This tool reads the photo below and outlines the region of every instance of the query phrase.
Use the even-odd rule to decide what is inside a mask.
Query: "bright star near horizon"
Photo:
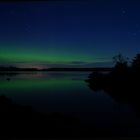
[[[126,10],[123,9],[122,12],[122,14],[126,14]]]

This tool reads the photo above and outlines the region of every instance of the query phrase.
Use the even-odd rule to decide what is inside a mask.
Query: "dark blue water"
[[[22,73],[15,75],[11,76],[10,82],[5,79],[10,76],[0,76],[0,94],[3,94],[11,98],[14,102],[26,105],[30,105],[34,109],[39,111],[54,112],[59,112],[71,115],[72,116],[79,117],[84,124],[90,125],[106,127],[115,126],[117,127],[118,125],[123,126],[130,126],[133,128],[137,127],[137,131],[140,126],[140,119],[136,115],[135,111],[133,109],[130,105],[121,103],[116,101],[112,98],[106,93],[102,91],[98,92],[94,92],[89,88],[84,80],[89,76],[89,72],[37,72],[31,73]]]

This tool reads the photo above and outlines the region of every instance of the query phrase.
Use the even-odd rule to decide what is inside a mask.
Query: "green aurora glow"
[[[140,52],[140,20],[139,16],[140,10],[140,2],[137,0],[133,0],[133,2],[128,2],[127,5],[125,1],[119,0],[109,0],[109,2],[95,0],[95,2],[89,1],[91,2],[85,1],[82,2],[74,1],[69,2],[65,1],[57,2],[53,1],[41,2],[37,2],[3,3],[0,4],[0,65],[9,65],[21,67],[41,67],[45,68],[52,67],[82,67],[113,66],[112,57],[120,53],[127,57],[132,58],[134,57],[136,53]]]
[[[49,68],[51,64],[55,64],[60,65],[58,64],[69,65],[74,65],[74,62],[79,62],[89,64],[87,63],[102,62],[107,62],[110,60],[101,59],[95,55],[89,55],[87,52],[83,53],[83,52],[82,48],[81,51],[77,52],[73,49],[74,50],[70,50],[70,48],[59,47],[59,49],[54,49],[54,47],[49,47],[46,49],[40,49],[36,47],[33,48],[35,49],[31,49],[34,47],[27,47],[22,46],[18,47],[14,45],[5,45],[7,46],[1,45],[3,47],[0,47],[0,61],[3,65],[3,63],[10,64],[15,64],[19,66],[25,67],[29,64],[33,66],[37,66],[46,65],[46,68],[49,63]],[[77,63],[76,65],[78,65]],[[80,66],[80,63],[79,64]]]

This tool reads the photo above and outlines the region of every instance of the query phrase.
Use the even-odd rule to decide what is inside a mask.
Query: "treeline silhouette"
[[[111,68],[106,67],[102,67],[88,68],[52,68],[44,69],[30,68],[19,68],[11,66],[9,67],[4,67],[0,66],[0,71],[3,72],[7,71],[11,72],[20,71],[110,71],[113,69]]]
[[[95,68],[54,68],[44,69],[44,71],[111,71],[112,68],[101,67],[97,67]]]
[[[135,110],[138,116],[139,114],[140,116],[140,102],[139,98],[140,92],[140,54],[138,54],[131,60],[131,64],[129,66],[128,62],[128,58],[123,57],[121,54],[118,55],[113,58],[115,65],[110,72],[106,73],[97,72],[93,72],[91,73],[86,81],[91,89],[95,91],[102,90],[103,90],[111,96],[111,97],[120,102],[130,104]]]

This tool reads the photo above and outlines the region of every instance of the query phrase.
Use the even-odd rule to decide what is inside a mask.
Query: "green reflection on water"
[[[41,89],[39,90],[48,89],[55,89],[59,90],[61,89],[66,90],[75,89],[80,87],[82,88],[84,84],[84,81],[80,80],[58,79],[54,79],[50,80],[42,79],[14,79],[15,80],[8,81],[4,80],[0,80],[0,89],[3,90],[18,90],[22,91],[22,89],[25,90],[34,90]]]

